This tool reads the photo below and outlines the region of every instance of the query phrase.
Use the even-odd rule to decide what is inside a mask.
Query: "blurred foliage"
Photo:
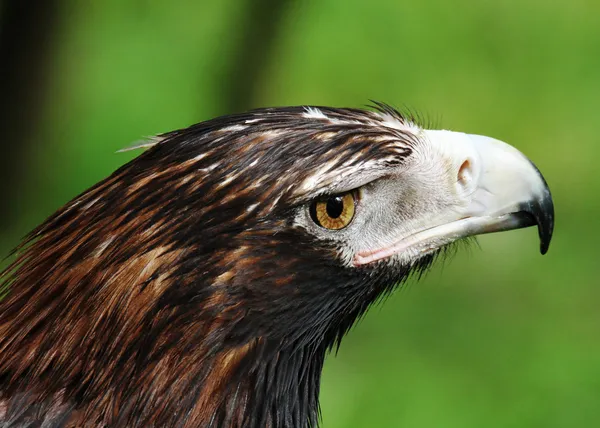
[[[440,264],[417,285],[413,280],[370,313],[346,338],[337,356],[328,358],[322,383],[323,427],[589,427],[600,421],[600,281],[596,278],[600,205],[599,144],[600,126],[600,1],[549,2],[541,0],[444,0],[368,2],[354,0],[295,1],[285,13],[270,59],[261,65],[252,107],[309,104],[359,107],[374,99],[418,110],[436,126],[493,136],[513,144],[535,161],[554,192],[557,219],[555,236],[547,256],[538,254],[535,229],[481,237],[478,245],[460,251],[452,261]],[[82,2],[66,1],[54,58],[44,115],[22,171],[23,191],[16,200],[4,202],[15,220],[0,241],[3,255],[29,230],[59,207],[135,155],[113,153],[141,137],[178,128],[224,113],[222,77],[238,42],[237,23],[250,3],[228,0],[217,2],[117,0]]]

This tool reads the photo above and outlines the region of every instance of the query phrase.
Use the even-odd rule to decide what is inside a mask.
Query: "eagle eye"
[[[314,201],[310,206],[309,210],[311,218],[316,224],[326,229],[333,230],[339,230],[349,225],[354,218],[356,201],[356,192],[352,191],[343,194],[333,195],[326,198]]]

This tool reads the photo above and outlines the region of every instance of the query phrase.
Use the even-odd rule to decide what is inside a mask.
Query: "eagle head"
[[[420,274],[455,241],[479,234],[538,225],[542,254],[548,249],[553,227],[553,207],[549,189],[536,167],[515,148],[492,138],[455,132],[423,129],[412,119],[381,103],[372,111],[318,107],[271,108],[218,118],[159,136],[141,145],[150,148],[53,214],[19,246],[15,261],[1,275],[6,294],[0,303],[0,420],[9,426],[159,426],[304,427],[317,425],[319,382],[325,356],[372,303],[414,274]]]

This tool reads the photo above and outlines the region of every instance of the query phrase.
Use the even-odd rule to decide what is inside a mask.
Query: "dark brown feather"
[[[359,110],[323,108],[328,120],[314,119],[301,107],[263,110],[214,120],[160,136],[153,147],[63,207],[38,227],[18,249],[18,257],[0,278],[9,291],[0,304],[0,419],[6,427],[31,424],[49,426],[211,426],[254,427],[313,426],[317,424],[319,381],[325,354],[377,297],[409,274],[403,271],[391,278],[385,273],[343,269],[333,245],[320,242],[292,224],[290,213],[328,188],[326,182],[338,169],[372,161],[399,163],[410,154],[410,133],[379,125],[383,116]],[[299,185],[317,174],[325,183],[309,190]],[[327,162],[331,165],[331,176],[318,172]],[[384,110],[399,120],[404,120],[393,110]]]

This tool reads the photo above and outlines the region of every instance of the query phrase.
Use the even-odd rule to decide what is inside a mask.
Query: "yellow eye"
[[[356,196],[355,192],[350,192],[343,194],[330,196],[326,199],[313,202],[309,209],[312,220],[318,225],[324,228],[332,230],[338,230],[347,226],[353,219],[355,212],[355,208]]]

